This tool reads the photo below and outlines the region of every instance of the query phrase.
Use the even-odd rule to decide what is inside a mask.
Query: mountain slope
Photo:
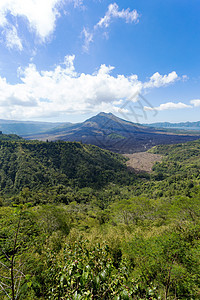
[[[92,144],[111,151],[121,153],[131,153],[145,151],[156,145],[163,144],[169,144],[180,143],[193,140],[198,139],[198,136],[186,135],[169,134],[161,132],[154,128],[149,127],[134,123],[121,119],[110,113],[101,113],[91,118],[82,123],[76,124],[67,128],[55,128],[51,131],[47,132],[44,134],[29,136],[30,139],[50,140],[55,141],[55,140],[72,141],[81,141],[87,144]]]
[[[48,190],[48,188],[60,184],[67,186],[73,186],[84,187],[86,186],[98,188],[110,182],[125,180],[129,177],[125,163],[125,158],[117,154],[112,153],[91,145],[85,145],[75,142],[55,142],[21,141],[0,141],[0,189],[1,193],[15,193],[26,187],[36,190],[42,187]]]

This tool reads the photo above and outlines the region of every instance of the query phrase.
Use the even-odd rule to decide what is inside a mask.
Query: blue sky
[[[135,122],[147,123],[165,121],[175,122],[184,121],[200,121],[200,5],[198,0],[168,0],[164,1],[156,0],[147,1],[143,0],[112,1],[102,0],[1,0],[0,5],[0,118],[6,119],[55,121],[69,121],[74,122],[81,121],[101,111],[110,112]]]

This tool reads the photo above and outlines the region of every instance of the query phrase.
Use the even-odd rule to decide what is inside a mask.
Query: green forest
[[[162,155],[162,161],[154,165],[151,173],[137,173],[129,171],[126,166],[126,158],[120,155],[97,147],[76,142],[52,142],[26,141],[14,135],[8,136],[1,134],[0,139],[0,299],[23,299],[27,300],[46,299],[58,300],[107,299],[119,300],[124,299],[200,299],[200,144],[200,140],[183,144],[159,146],[153,147],[149,152]]]

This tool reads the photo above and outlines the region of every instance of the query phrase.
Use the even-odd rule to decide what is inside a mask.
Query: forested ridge
[[[7,142],[5,141],[0,141],[0,185],[2,193],[13,193],[18,192],[25,187],[35,190],[44,187],[51,187],[59,184],[82,187],[88,186],[101,187],[109,182],[128,178],[125,165],[122,163],[126,160],[119,155],[106,151],[101,150],[97,147],[90,145],[86,145],[76,142],[58,142],[18,141]]]
[[[125,166],[126,158],[94,146],[71,142],[45,142],[17,140],[8,141],[0,139],[0,184],[1,188],[0,205],[0,299],[147,299],[200,299],[200,202],[200,140],[184,144],[159,146],[152,148],[150,152],[163,155],[162,161],[154,165],[152,173],[139,173],[129,172]]]

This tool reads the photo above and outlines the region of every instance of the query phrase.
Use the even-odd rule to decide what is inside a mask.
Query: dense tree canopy
[[[54,143],[31,141],[0,141],[0,183],[1,187],[0,208],[0,299],[140,299],[198,299],[200,291],[199,275],[200,271],[200,179],[199,175],[200,157],[200,141],[177,145],[159,146],[149,151],[163,155],[162,163],[156,163],[151,174],[144,173],[138,174],[128,172],[124,157],[92,146],[79,143],[58,142]]]

